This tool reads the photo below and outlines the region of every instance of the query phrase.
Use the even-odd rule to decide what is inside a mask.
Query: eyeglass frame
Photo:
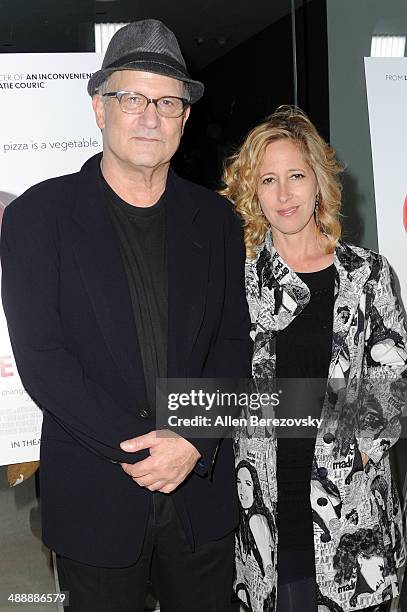
[[[98,93],[101,97],[105,97],[116,98],[119,103],[120,109],[127,114],[138,115],[142,115],[146,110],[149,104],[152,103],[155,105],[156,111],[161,117],[168,118],[177,118],[181,117],[184,113],[187,107],[190,106],[190,101],[185,98],[180,97],[176,96],[162,96],[158,98],[149,98],[143,94],[133,91],[119,91],[115,92]],[[146,100],[146,104],[142,112],[132,113],[128,111],[123,110],[121,103],[121,100],[124,94],[131,94],[135,95],[140,96]],[[182,111],[179,115],[171,116],[161,114],[157,105],[159,101],[167,98],[171,98],[176,99],[182,101],[183,105]]]

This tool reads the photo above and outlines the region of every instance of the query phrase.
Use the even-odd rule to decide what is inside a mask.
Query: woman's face
[[[383,572],[384,566],[384,561],[382,557],[375,555],[368,558],[364,557],[363,555],[359,555],[357,558],[360,568],[361,573],[372,591],[376,591],[384,582]]]
[[[250,472],[245,466],[239,469],[237,476],[237,482],[238,496],[243,509],[249,509],[253,504],[254,500],[253,485],[253,481]]]
[[[278,234],[291,235],[315,229],[314,212],[318,186],[315,174],[306,161],[298,145],[289,139],[283,139],[270,143],[267,147],[262,161],[260,165],[257,187],[257,195],[263,212],[270,224],[274,235]]]

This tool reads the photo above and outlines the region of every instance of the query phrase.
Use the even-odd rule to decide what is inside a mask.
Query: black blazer
[[[46,545],[60,554],[88,564],[116,567],[135,563],[140,552],[152,493],[134,483],[123,471],[117,461],[135,462],[146,456],[146,452],[127,455],[119,448],[119,442],[155,429],[154,422],[141,416],[146,402],[145,384],[128,285],[116,235],[103,199],[98,168],[100,154],[87,161],[79,173],[52,179],[34,186],[7,207],[3,220],[1,243],[2,269],[2,296],[15,358],[24,387],[44,412],[41,449],[41,501],[43,517],[43,538]],[[224,199],[169,172],[168,186],[173,196],[167,210],[168,272],[168,377],[249,377],[251,349],[248,312],[244,290],[244,250],[240,223]],[[231,441],[206,440],[194,441],[210,471],[204,477],[194,472],[172,495],[185,530],[192,546],[221,537],[236,527],[238,516]]]

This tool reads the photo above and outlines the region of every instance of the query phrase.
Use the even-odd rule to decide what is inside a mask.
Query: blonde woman
[[[341,241],[339,164],[330,148],[304,113],[293,107],[282,107],[250,132],[239,151],[226,163],[223,194],[233,202],[243,221],[247,254],[246,283],[254,343],[252,374],[258,390],[273,391],[277,379],[323,380],[321,398],[312,395],[313,407],[305,396],[297,393],[281,410],[295,409],[295,416],[307,417],[310,407],[322,420],[313,437],[277,438],[276,431],[241,429],[235,441],[236,466],[248,461],[256,471],[263,505],[276,516],[277,531],[271,565],[265,569],[254,554],[243,554],[244,521],[238,531],[236,551],[236,584],[246,587],[252,612],[297,612],[371,610],[398,594],[396,571],[406,557],[394,534],[401,533],[401,510],[392,484],[388,452],[399,436],[402,401],[399,384],[406,371],[406,326],[393,286],[388,261],[377,253]],[[365,547],[356,557],[364,573],[345,568],[347,547],[359,540]],[[380,508],[376,502],[374,481],[379,475],[394,494],[387,496]]]

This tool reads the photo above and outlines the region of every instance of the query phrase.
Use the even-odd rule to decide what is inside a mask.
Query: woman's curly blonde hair
[[[258,173],[267,145],[273,142],[287,138],[298,144],[306,161],[315,173],[319,189],[318,223],[317,228],[321,236],[325,237],[326,253],[333,252],[341,236],[340,210],[341,204],[341,185],[337,177],[343,169],[335,158],[335,151],[323,140],[306,114],[297,107],[285,105],[280,107],[264,122],[251,130],[241,147],[236,153],[226,160],[223,178],[224,188],[219,192],[231,201],[243,220],[245,244],[248,258],[255,257],[257,248],[264,240],[270,224],[262,212],[257,195]]]

